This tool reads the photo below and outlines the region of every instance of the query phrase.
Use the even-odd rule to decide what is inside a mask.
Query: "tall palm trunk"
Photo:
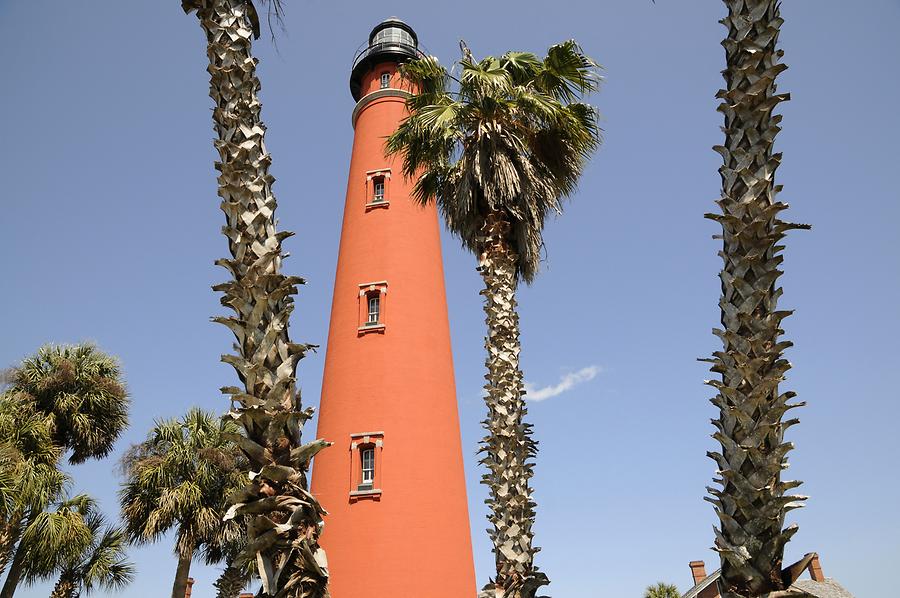
[[[510,224],[500,213],[494,212],[487,218],[481,232],[481,249],[479,269],[484,281],[484,308],[488,333],[485,341],[487,374],[486,395],[488,414],[483,424],[488,434],[483,440],[481,450],[485,455],[481,461],[488,469],[481,481],[490,488],[488,519],[494,528],[488,531],[493,543],[497,576],[495,582],[485,587],[481,597],[532,598],[539,587],[548,583],[547,577],[534,566],[534,554],[540,550],[532,546],[535,509],[530,483],[537,444],[531,437],[531,425],[523,422],[526,414],[523,377],[519,364],[520,345],[518,316],[515,296],[517,284],[516,255],[509,242]]]
[[[272,191],[273,178],[269,173],[270,157],[264,145],[265,127],[260,118],[259,85],[251,49],[255,11],[249,0],[182,0],[186,10],[196,10],[208,41],[210,95],[215,103],[213,118],[218,138],[215,145],[220,155],[218,184],[231,258],[217,261],[231,273],[233,280],[213,288],[224,293],[221,303],[235,312],[234,316],[213,319],[229,327],[236,337],[236,355],[224,355],[221,359],[234,367],[244,386],[222,389],[233,400],[232,416],[243,426],[246,436],[235,439],[248,458],[254,476],[227,516],[248,513],[248,547],[237,563],[238,567],[257,555],[263,590],[267,596],[282,598],[319,598],[327,595],[328,574],[325,553],[317,544],[325,512],[308,490],[307,473],[312,456],[329,444],[320,440],[301,446],[301,427],[311,416],[312,410],[301,411],[295,378],[296,365],[309,346],[291,343],[287,329],[297,285],[304,282],[298,278],[281,275],[282,241],[292,233],[276,231],[274,212],[277,204]]]
[[[184,555],[179,554],[173,586],[171,598],[185,598],[187,583],[189,578],[192,559],[192,554]]]
[[[720,593],[723,598],[745,598],[767,596],[786,589],[793,580],[782,574],[783,548],[798,528],[794,524],[783,530],[786,511],[801,506],[804,497],[784,494],[800,482],[781,480],[781,471],[787,466],[786,455],[793,445],[783,440],[785,430],[798,421],[781,419],[787,410],[803,404],[789,404],[794,392],[779,393],[778,386],[791,366],[782,353],[792,343],[780,340],[782,320],[792,312],[777,310],[777,301],[783,291],[777,285],[782,260],[780,243],[788,229],[804,227],[783,222],[777,215],[788,206],[775,199],[781,187],[774,185],[774,175],[782,157],[772,150],[781,117],[772,110],[790,96],[776,94],[775,77],[787,67],[779,63],[782,52],[776,48],[781,21],[777,0],[724,0],[730,14],[722,21],[729,31],[723,45],[726,51],[725,89],[718,94],[725,119],[725,145],[714,148],[724,157],[721,169],[722,196],[717,202],[723,213],[706,215],[720,223],[723,229],[721,318],[723,329],[713,331],[723,341],[723,349],[713,354],[711,371],[721,375],[721,379],[707,382],[719,392],[712,401],[720,410],[713,437],[721,443],[723,451],[709,454],[718,463],[719,487],[709,489],[721,525],[716,529],[716,548],[721,557]]]
[[[49,598],[77,598],[78,594],[77,589],[77,585],[70,572],[63,572],[55,585],[53,590]]]

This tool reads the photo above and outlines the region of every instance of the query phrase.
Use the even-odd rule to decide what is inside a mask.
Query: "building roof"
[[[792,587],[800,589],[818,598],[854,598],[852,594],[832,578],[826,578],[822,581],[814,581],[810,579],[797,580]]]
[[[705,589],[716,582],[720,576],[720,570],[717,570],[702,580],[681,597],[683,598],[695,598]]]
[[[826,578],[822,581],[815,581],[811,579],[807,579],[797,580],[791,587],[801,590],[809,594],[815,598],[855,598],[852,594],[837,582],[831,578]],[[702,580],[681,597],[684,598],[696,598],[703,590],[716,582],[720,576],[720,570],[717,570]]]

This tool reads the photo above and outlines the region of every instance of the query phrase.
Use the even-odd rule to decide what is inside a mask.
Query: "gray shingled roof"
[[[808,579],[797,580],[793,586],[806,592],[818,598],[854,598],[852,594],[837,582],[831,578],[827,578],[823,581],[819,582]]]
[[[827,578],[821,582],[814,581],[810,579],[804,579],[796,581],[792,587],[799,589],[817,598],[854,598],[854,596],[836,581],[831,578]],[[716,582],[720,576],[720,570],[717,570],[701,581],[682,596],[682,598],[695,598],[702,590]]]
[[[707,587],[715,583],[720,576],[720,570],[716,570],[698,583],[686,593],[681,598],[695,598],[703,590]]]

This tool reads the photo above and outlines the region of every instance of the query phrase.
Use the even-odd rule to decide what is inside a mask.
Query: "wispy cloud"
[[[594,379],[602,370],[601,366],[593,365],[582,368],[574,372],[569,372],[562,376],[557,384],[542,387],[538,387],[533,384],[525,382],[526,393],[526,399],[530,401],[537,402],[545,400],[559,395],[570,390],[576,386]]]

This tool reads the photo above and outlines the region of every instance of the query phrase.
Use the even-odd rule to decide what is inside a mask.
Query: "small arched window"
[[[380,88],[383,89],[390,87],[390,81],[391,75],[389,72],[385,72],[380,75]]]
[[[373,181],[373,194],[372,198],[371,203],[380,203],[385,201],[385,179],[382,175],[382,177],[376,177]]]
[[[364,446],[360,452],[361,473],[360,482],[358,486],[359,491],[374,489],[375,473],[375,450],[374,446]]]
[[[368,312],[366,324],[370,326],[380,324],[380,294],[376,293],[373,293],[368,296]]]

